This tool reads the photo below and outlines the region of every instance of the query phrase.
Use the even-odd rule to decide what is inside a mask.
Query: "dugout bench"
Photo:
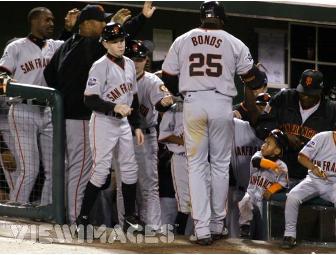
[[[297,241],[318,242],[336,242],[336,209],[333,204],[318,197],[317,197],[303,203],[299,209],[297,228]],[[282,240],[285,227],[285,217],[284,212],[285,208],[286,196],[286,192],[281,192],[274,195],[270,201],[263,200],[263,213],[264,237],[268,240]]]

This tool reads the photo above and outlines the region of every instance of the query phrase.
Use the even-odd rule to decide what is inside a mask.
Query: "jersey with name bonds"
[[[117,104],[126,104],[130,106],[133,100],[133,94],[137,94],[137,87],[135,71],[135,67],[133,61],[126,57],[123,57],[123,61],[119,64],[116,63],[114,58],[108,55],[105,55],[94,63],[90,69],[85,92],[86,95],[97,95],[104,100],[110,102]]]

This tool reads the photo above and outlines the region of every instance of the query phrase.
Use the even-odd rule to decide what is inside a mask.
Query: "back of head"
[[[215,25],[223,27],[224,23],[226,20],[226,16],[224,7],[222,3],[218,1],[206,1],[204,2],[203,2],[200,8],[200,17],[202,24],[203,27],[207,27]]]
[[[137,58],[145,58],[147,57],[149,53],[149,49],[145,46],[144,42],[139,40],[131,40],[127,42],[125,55],[128,57],[132,59]]]
[[[121,24],[110,22],[112,23],[108,23],[104,28],[101,36],[101,40],[104,41],[112,41],[118,38],[124,38],[128,36],[128,35]]]

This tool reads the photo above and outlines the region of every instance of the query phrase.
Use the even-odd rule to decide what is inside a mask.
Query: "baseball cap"
[[[78,18],[78,22],[79,24],[86,20],[90,20],[105,21],[112,16],[112,13],[106,13],[101,5],[92,5],[88,4],[82,9]]]
[[[306,69],[302,74],[301,77],[300,82],[296,89],[298,92],[303,93],[309,95],[320,95],[323,88],[323,74],[319,71],[310,69]]]

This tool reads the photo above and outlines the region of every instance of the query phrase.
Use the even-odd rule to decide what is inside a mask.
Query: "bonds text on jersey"
[[[215,48],[219,48],[222,41],[223,40],[216,38],[218,37],[207,35],[197,35],[199,36],[195,36],[191,37],[192,42],[194,46],[201,45],[207,44],[206,45],[214,46]]]

